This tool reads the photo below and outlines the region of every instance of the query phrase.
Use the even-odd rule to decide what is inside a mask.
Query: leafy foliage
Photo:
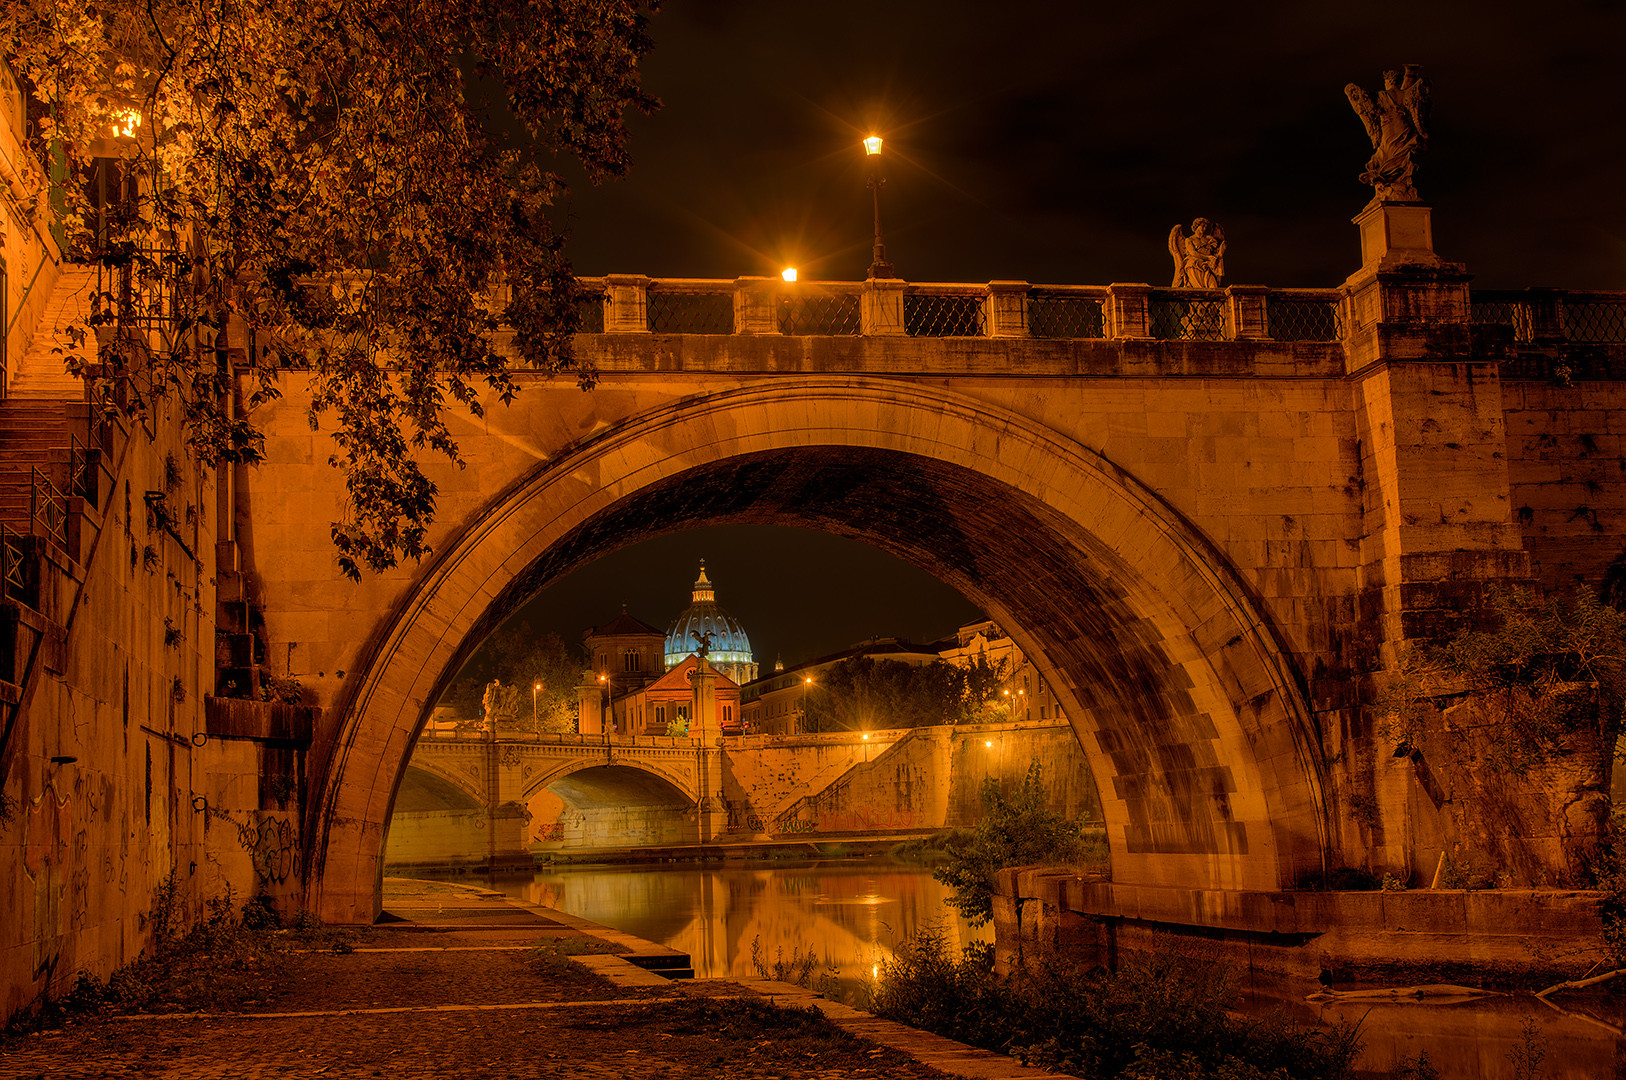
[[[983,815],[964,847],[950,847],[951,859],[933,870],[933,877],[956,890],[946,902],[975,926],[990,921],[996,872],[1004,867],[1031,864],[1064,864],[1080,862],[1086,850],[1080,826],[1051,809],[1038,761],[1033,761],[1021,783],[1005,794],[996,779],[985,779],[981,792]]]
[[[1493,589],[1483,625],[1467,627],[1439,648],[1416,648],[1402,658],[1399,670],[1376,705],[1384,732],[1399,746],[1411,745],[1441,694],[1485,693],[1500,703],[1509,722],[1500,740],[1505,765],[1519,770],[1562,750],[1566,736],[1582,732],[1597,735],[1612,746],[1626,705],[1626,614],[1604,603],[1583,583],[1567,598],[1534,596],[1519,590]]]
[[[1274,1017],[1259,1022],[1232,1018],[1227,1012],[1236,999],[1229,968],[1208,955],[1169,953],[1127,963],[1114,973],[1050,959],[1022,968],[1003,981],[994,976],[985,950],[956,960],[942,927],[921,931],[900,947],[895,959],[883,963],[869,1003],[875,1014],[1085,1078],[1189,1077],[1234,1080],[1340,1080],[1349,1076],[1359,1047],[1353,1029],[1304,1030]]]
[[[573,650],[555,633],[550,632],[534,638],[521,634],[497,634],[487,640],[458,674],[442,698],[442,703],[452,705],[472,727],[482,723],[482,701],[489,683],[495,679],[516,690],[516,712],[506,721],[521,730],[547,732],[573,732],[576,728],[579,684],[585,663],[578,650]],[[533,711],[532,688],[540,684],[541,689],[536,691]]]
[[[806,698],[809,731],[870,730],[962,723],[991,719],[991,706],[1004,679],[1004,668],[978,656],[966,669],[943,661],[922,665],[861,656],[847,659],[824,670]]]
[[[175,403],[194,453],[207,464],[260,459],[262,434],[231,406],[233,365],[241,366],[249,409],[277,398],[282,371],[299,368],[311,380],[310,424],[330,428],[349,499],[331,530],[341,567],[353,576],[424,555],[437,489],[419,460],[426,451],[461,463],[447,414],[455,406],[480,416],[485,398],[507,402],[517,390],[510,364],[593,379],[571,354],[578,288],[551,217],[571,161],[595,182],[627,170],[625,112],[657,105],[640,87],[637,64],[651,46],[646,16],[659,0],[561,3],[550,0],[217,0],[109,0],[91,5],[19,0],[0,9],[0,43],[31,98],[31,145],[42,168],[29,170],[37,212],[57,211],[68,248],[104,269],[93,313],[101,347],[75,353],[134,414]]]

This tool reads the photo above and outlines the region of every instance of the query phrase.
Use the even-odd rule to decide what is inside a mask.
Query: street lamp
[[[538,720],[537,695],[543,685],[538,681],[533,684],[533,729],[537,728]]]
[[[879,136],[871,135],[863,140],[869,171],[867,186],[873,191],[874,219],[874,241],[872,263],[867,274],[871,278],[890,278],[894,276],[891,265],[887,262],[882,237],[880,206],[880,190],[885,181],[881,169],[881,153],[883,140]]]
[[[610,710],[610,681],[607,671],[597,676],[602,688],[601,705],[601,730],[607,743],[610,732],[610,726],[613,722],[613,714]]]
[[[800,723],[801,728],[804,733],[808,731],[808,721],[807,710],[808,692],[813,680],[809,677],[805,677],[803,681],[803,686],[802,705]]]

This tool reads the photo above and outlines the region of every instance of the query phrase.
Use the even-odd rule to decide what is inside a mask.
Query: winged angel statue
[[[1403,69],[1383,72],[1384,88],[1373,96],[1352,82],[1345,87],[1346,96],[1361,119],[1374,149],[1360,180],[1374,185],[1376,201],[1419,202],[1414,180],[1417,157],[1427,146],[1431,88],[1419,65],[1405,65]]]
[[[1189,236],[1179,224],[1172,228],[1168,238],[1168,250],[1174,262],[1175,271],[1172,287],[1214,289],[1219,287],[1225,272],[1224,259],[1226,244],[1223,230],[1208,219],[1200,217],[1193,221]]]

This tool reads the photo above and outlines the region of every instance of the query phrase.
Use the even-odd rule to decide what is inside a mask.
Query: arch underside
[[[398,620],[395,636],[439,636],[414,647],[438,656],[433,673],[384,693],[391,668],[387,648],[354,705],[350,723],[413,727],[469,652],[524,600],[577,567],[628,543],[703,524],[778,524],[817,528],[868,543],[920,567],[961,591],[1006,627],[1043,674],[1072,719],[1100,787],[1116,880],[1216,888],[1278,888],[1323,862],[1324,826],[1307,713],[1283,655],[1243,589],[1199,535],[1141,487],[1095,454],[1011,416],[994,417],[947,394],[890,386],[874,389],[843,384],[817,410],[780,410],[790,422],[763,421],[761,390],[719,395],[711,411],[690,405],[681,417],[655,417],[606,436],[591,469],[570,457],[518,483],[468,531],[424,590],[471,590],[478,599],[424,618],[433,598],[425,594]],[[592,498],[559,481],[596,475]],[[936,431],[918,436],[920,409],[931,414]]]

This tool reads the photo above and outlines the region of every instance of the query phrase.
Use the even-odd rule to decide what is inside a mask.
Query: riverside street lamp
[[[871,135],[863,140],[869,171],[867,186],[873,191],[874,221],[874,241],[872,263],[867,274],[871,278],[890,278],[894,276],[891,265],[887,262],[882,237],[880,206],[880,190],[885,181],[882,172],[881,152],[883,141],[879,136]]]
[[[537,694],[543,686],[539,681],[533,684],[533,729],[537,727],[538,719]]]

